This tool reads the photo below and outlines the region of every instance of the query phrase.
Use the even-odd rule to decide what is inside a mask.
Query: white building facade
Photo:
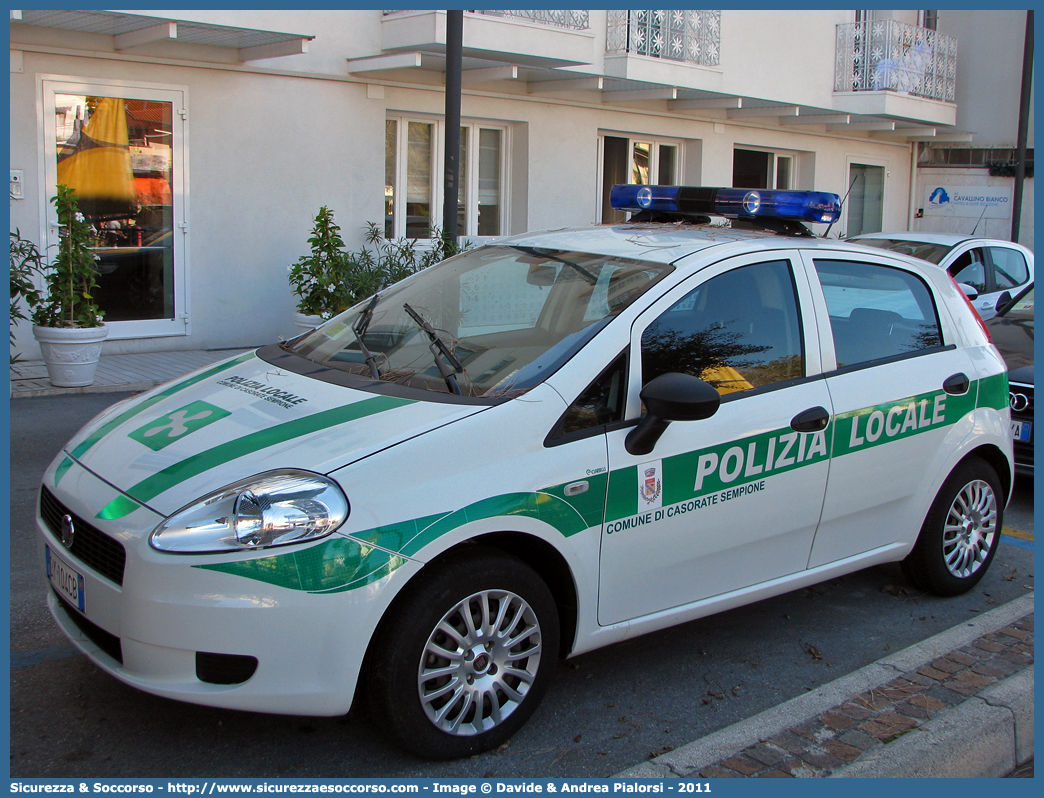
[[[349,248],[361,246],[366,224],[375,223],[390,237],[427,238],[442,222],[446,25],[445,11],[23,11],[11,12],[11,172],[11,227],[47,249],[58,240],[52,197],[59,183],[82,185],[88,211],[98,230],[100,300],[111,328],[106,353],[255,346],[294,332],[287,267],[307,251],[307,236],[320,205],[332,208]],[[605,200],[613,182],[824,190],[847,196],[843,217],[830,236],[916,228],[925,182],[916,169],[920,142],[933,141],[969,147],[979,140],[962,118],[961,59],[966,38],[945,34],[947,16],[974,12],[933,12],[595,10],[587,11],[464,11],[459,233],[472,241],[531,230],[618,221]],[[20,328],[18,351],[36,356],[30,332]],[[1019,84],[1020,65],[1003,79]]]

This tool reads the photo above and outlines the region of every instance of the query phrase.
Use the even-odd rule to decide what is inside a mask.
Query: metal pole
[[[443,237],[447,245],[455,245],[458,234],[458,213],[460,133],[463,10],[447,10],[446,54],[445,139],[445,155],[443,221]]]
[[[1032,9],[1027,11],[1022,81],[1018,128],[1016,173],[1012,209],[1011,241],[1018,242],[1019,238],[1025,176],[1030,98],[1031,93],[1034,51],[1034,36],[1033,31],[1034,13]]]

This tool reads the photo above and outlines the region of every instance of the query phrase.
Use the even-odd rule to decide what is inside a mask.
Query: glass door
[[[188,317],[184,299],[184,221],[183,92],[177,91],[45,80],[44,87],[47,198],[54,196],[58,185],[73,187],[81,210],[92,229],[92,241],[98,272],[95,298],[110,329],[110,339],[186,334]],[[50,252],[57,243],[59,234],[55,208],[47,205],[46,243]]]

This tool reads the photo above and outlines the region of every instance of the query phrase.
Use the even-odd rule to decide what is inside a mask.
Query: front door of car
[[[996,313],[998,301],[1007,292],[1009,298],[1031,279],[1030,269],[1022,252],[1014,247],[999,245],[969,247],[955,256],[946,269],[958,283],[970,284],[980,294],[971,302],[983,319],[992,318]]]
[[[914,272],[884,260],[820,251],[805,256],[810,267],[821,322],[826,380],[834,410],[830,476],[822,517],[808,566],[815,567],[891,545],[914,541],[924,518],[918,511],[933,496],[924,494],[941,480],[945,459],[972,430],[969,421],[957,425],[976,404],[975,367],[966,349],[954,346],[929,285]]]
[[[722,594],[805,569],[821,511],[829,465],[826,425],[830,412],[829,396],[820,374],[820,359],[807,279],[795,252],[788,251],[738,257],[707,267],[663,296],[636,320],[632,328],[627,418],[636,419],[643,413],[638,395],[642,386],[663,373],[683,372],[707,381],[721,393],[721,405],[710,419],[671,422],[648,454],[632,454],[626,441],[632,429],[613,429],[606,434],[610,473],[600,559],[599,624],[612,624]]]

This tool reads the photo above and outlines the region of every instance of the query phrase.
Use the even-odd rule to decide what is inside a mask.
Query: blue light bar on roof
[[[789,191],[758,189],[616,184],[611,190],[610,203],[614,209],[635,212],[646,210],[685,214],[713,214],[734,217],[757,218],[771,217],[821,223],[835,223],[840,217],[841,205],[839,196],[833,193],[810,191]]]

